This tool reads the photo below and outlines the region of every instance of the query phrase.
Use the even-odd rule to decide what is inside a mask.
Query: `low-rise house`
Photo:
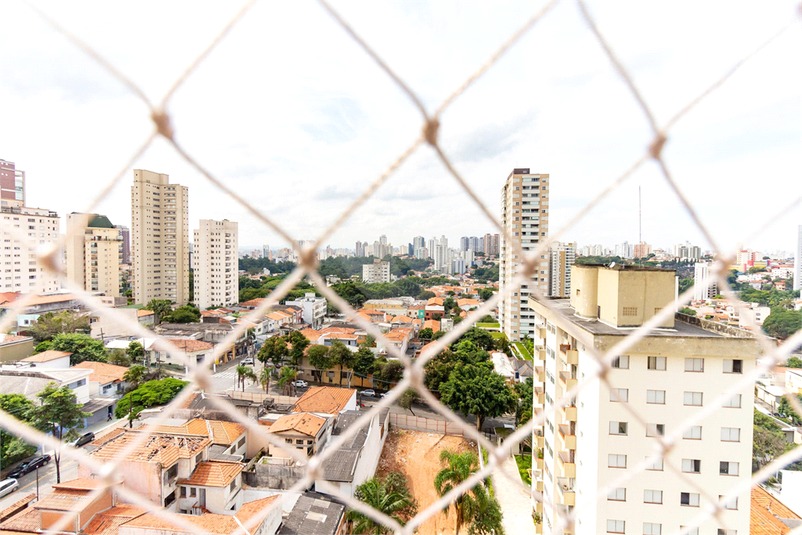
[[[228,511],[236,511],[241,507],[243,500],[241,473],[244,467],[243,463],[224,461],[203,461],[198,463],[188,478],[178,479],[179,495],[177,509],[179,513],[198,514],[205,511],[223,514]]]
[[[458,306],[464,311],[468,311],[476,309],[481,306],[481,302],[475,299],[467,298],[462,299],[458,299],[457,302]]]
[[[169,352],[158,349],[153,343],[146,347],[146,356],[150,359],[149,362],[161,362],[187,366],[191,362],[199,363],[203,361],[207,354],[211,353],[214,349],[215,345],[209,342],[193,338],[164,338],[171,343],[187,358],[183,361],[172,357]],[[215,365],[226,361],[218,360]]]
[[[70,368],[70,357],[72,353],[53,350],[49,350],[21,359],[20,362],[27,364],[33,367],[51,369],[66,369]]]
[[[23,336],[8,334],[0,334],[0,364],[19,361],[31,355],[34,349],[33,338],[27,336]]]
[[[270,432],[283,440],[287,446],[302,451],[308,458],[316,453],[326,444],[330,431],[332,418],[305,412],[291,414],[279,417],[269,428]],[[274,457],[286,458],[291,456],[285,449],[269,444],[269,454]]]
[[[303,298],[285,301],[285,305],[297,307],[301,309],[303,322],[316,329],[321,326],[327,311],[327,300],[323,297],[317,297],[313,291],[305,294]]]
[[[49,294],[47,295],[36,295],[29,302],[16,316],[17,330],[26,331],[32,324],[36,322],[41,315],[50,312],[58,312],[66,310],[79,311],[83,308],[83,302],[77,297],[71,294]],[[9,301],[0,305],[0,317],[4,317],[7,313],[13,313],[13,301]]]
[[[338,535],[344,532],[346,506],[332,500],[326,495],[315,492],[307,491],[299,497],[288,516],[284,521],[278,535]]]
[[[90,396],[115,397],[124,395],[127,385],[123,377],[128,370],[127,367],[98,362],[85,361],[71,367],[77,369],[89,370],[93,373],[88,377],[88,383]]]
[[[180,424],[171,424],[159,426],[151,432],[167,435],[191,435],[207,437],[212,441],[209,453],[211,459],[215,459],[219,456],[236,456],[241,460],[247,457],[247,429],[239,423],[219,420],[195,418]]]
[[[311,387],[300,397],[293,407],[292,412],[308,412],[335,415],[345,411],[355,411],[357,407],[356,397],[358,392],[354,389],[338,388],[324,386],[322,387]]]
[[[802,518],[776,497],[760,486],[756,486],[751,489],[750,510],[750,526],[749,533],[753,535],[783,535],[792,532],[793,528],[802,526]],[[782,471],[783,477],[787,471]]]

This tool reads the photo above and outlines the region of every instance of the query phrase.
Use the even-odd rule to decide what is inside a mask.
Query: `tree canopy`
[[[201,318],[200,310],[194,306],[184,305],[164,315],[162,319],[163,323],[195,323],[200,322]]]
[[[118,403],[115,413],[117,418],[124,418],[130,411],[138,412],[149,407],[159,405],[164,405],[170,402],[189,382],[168,377],[163,379],[148,381],[123,396]]]
[[[786,339],[802,328],[802,311],[789,310],[778,307],[772,309],[771,313],[765,320],[763,324],[763,330],[769,335],[782,340]]]
[[[74,333],[89,334],[90,330],[89,323],[89,317],[85,315],[81,315],[69,310],[65,310],[57,313],[49,312],[41,315],[28,329],[28,334],[33,337],[37,343],[50,340],[56,335]]]
[[[73,333],[71,334],[58,334],[50,341],[48,349],[72,353],[70,357],[70,364],[73,365],[86,361],[107,362],[106,351],[102,341],[94,339],[89,336],[84,334]]]
[[[369,479],[357,487],[354,494],[355,498],[367,504],[373,508],[396,520],[399,524],[403,525],[417,513],[417,505],[407,484],[406,478],[403,474],[396,472],[390,472],[385,478],[375,477]],[[347,513],[347,519],[353,523],[352,533],[381,535],[391,533],[390,528],[376,522],[358,511],[350,510]]]

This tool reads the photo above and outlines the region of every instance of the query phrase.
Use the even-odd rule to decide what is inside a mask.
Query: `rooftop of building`
[[[179,480],[178,483],[184,485],[214,487],[226,487],[242,472],[244,465],[238,462],[212,461],[203,461],[198,464],[188,479]]]
[[[145,462],[160,463],[164,467],[170,467],[181,458],[190,458],[211,444],[211,440],[207,437],[195,436],[178,436],[150,435],[132,452],[128,453],[124,460],[130,462]],[[122,433],[106,435],[110,437],[89,454],[102,459],[117,459],[129,447],[130,443],[140,437],[140,431],[126,429]]]
[[[791,532],[792,528],[782,520],[790,520],[789,524],[795,525],[802,525],[799,521],[802,519],[778,499],[760,486],[756,486],[751,489],[750,512],[750,525],[749,534],[754,535],[783,535]]]
[[[106,384],[114,382],[122,382],[125,374],[128,370],[128,367],[99,362],[85,361],[71,367],[77,369],[91,370],[92,374],[88,378],[89,381],[101,384]]]
[[[161,425],[155,428],[152,432],[162,434],[173,435],[180,434],[204,436],[212,439],[212,444],[225,445],[229,445],[238,440],[246,430],[244,426],[238,423],[233,422],[195,418],[182,424],[172,425]]]
[[[43,363],[48,362],[66,357],[69,357],[72,353],[53,350],[48,350],[36,354],[26,358],[22,359],[21,362],[36,363]]]
[[[270,430],[273,433],[292,431],[311,437],[315,437],[326,422],[325,418],[309,413],[296,413],[280,417],[271,425]]]
[[[309,388],[298,400],[293,407],[293,412],[316,412],[328,414],[336,414],[345,409],[349,401],[356,393],[355,389],[338,388],[332,387],[322,386]]]
[[[333,500],[328,496],[314,492],[308,491],[299,497],[287,518],[284,521],[278,535],[335,535],[338,531],[342,517],[345,511],[345,506]]]

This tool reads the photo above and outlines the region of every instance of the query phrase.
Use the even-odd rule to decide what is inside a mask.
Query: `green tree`
[[[178,308],[168,313],[163,316],[163,322],[168,323],[180,324],[189,323],[195,323],[200,322],[201,315],[200,310],[192,306],[186,305]]]
[[[366,504],[392,518],[402,525],[417,513],[417,505],[408,487],[405,476],[397,472],[392,472],[383,479],[376,477],[369,479],[357,487],[355,491],[355,497]],[[360,534],[374,534],[379,535],[391,533],[389,528],[354,510],[349,510],[346,516],[347,520],[352,523],[351,533]]]
[[[289,350],[287,344],[287,339],[282,336],[274,336],[266,340],[258,352],[257,357],[263,364],[267,365],[268,362],[272,362],[276,366],[280,366],[289,354]]]
[[[435,293],[427,290],[428,291],[423,291],[419,293],[416,297],[417,300],[420,300],[425,301],[433,297],[437,297]]]
[[[487,351],[492,350],[495,346],[493,337],[488,331],[476,327],[472,327],[459,338],[455,342],[456,345],[465,340],[471,341],[479,347]]]
[[[465,365],[456,367],[449,377],[448,381],[440,386],[442,402],[454,410],[476,416],[477,429],[481,431],[484,420],[488,417],[498,417],[515,410],[517,403],[516,395],[506,383],[502,376],[494,372],[492,362],[482,362],[474,365]]]
[[[414,416],[412,409],[413,404],[420,399],[418,392],[413,388],[408,388],[401,396],[399,399],[399,405],[406,410],[409,410],[412,415]]]
[[[113,349],[108,351],[107,360],[108,363],[111,364],[124,367],[129,367],[132,363],[126,351],[122,349]]]
[[[440,454],[440,461],[448,464],[437,473],[434,480],[435,489],[439,495],[443,496],[465,481],[476,471],[478,462],[477,457],[471,450],[461,453],[456,453],[443,449]],[[469,523],[473,520],[472,514],[475,508],[473,491],[468,491],[456,497],[452,503],[456,514],[456,523],[455,534],[459,535],[459,531],[464,524]],[[449,509],[445,509],[447,515]]]
[[[762,427],[754,426],[753,439],[753,463],[757,470],[768,464],[788,450],[789,444],[786,442],[784,434],[780,431],[772,431]]]
[[[311,345],[307,352],[310,365],[315,368],[312,372],[313,376],[317,382],[322,382],[322,373],[330,369],[333,365],[331,360],[329,357],[329,347],[322,345]]]
[[[137,388],[127,393],[120,400],[115,411],[115,416],[118,418],[126,417],[133,407],[133,411],[142,410],[154,406],[167,404],[189,383],[170,377],[148,381],[142,384]]]
[[[786,339],[802,328],[802,311],[789,310],[776,307],[772,309],[771,313],[765,320],[763,324],[763,330],[771,336],[781,340]]]
[[[102,341],[94,339],[87,335],[75,333],[69,334],[57,334],[50,342],[50,349],[60,351],[71,353],[70,360],[70,364],[74,365],[84,361],[106,362],[107,360],[105,348]]]
[[[801,359],[797,357],[793,356],[788,359],[786,363],[786,367],[797,368],[802,368],[802,359]]]
[[[147,367],[140,365],[133,365],[123,374],[123,380],[128,383],[129,390],[135,390],[144,383],[147,373]]]
[[[159,324],[164,316],[172,311],[172,302],[168,300],[159,300],[153,299],[144,306],[144,309],[152,311],[154,314],[154,324]]]
[[[277,381],[277,385],[282,388],[286,395],[290,395],[293,391],[294,387],[292,383],[296,380],[297,374],[296,370],[286,366],[281,369],[279,377]]]
[[[356,361],[355,353],[354,353],[344,344],[338,340],[335,340],[329,348],[329,358],[332,364],[339,367],[340,371],[339,378],[339,385],[342,386],[342,374],[347,369],[352,369]]]
[[[528,377],[525,382],[516,383],[514,387],[515,392],[518,398],[518,402],[516,408],[516,426],[521,426],[528,422],[531,418],[532,414],[534,391],[533,377]]]
[[[488,314],[488,315],[483,316],[478,322],[479,323],[497,323],[497,320],[493,316]]]
[[[472,522],[469,526],[468,531],[468,535],[504,535],[504,530],[502,522],[503,514],[499,503],[493,495],[482,485],[478,485],[471,490],[473,497],[471,511]]]
[[[375,364],[376,358],[372,351],[364,346],[359,349],[355,355],[355,362],[353,368],[355,374],[363,378],[367,377],[368,374],[372,373]]]
[[[385,388],[389,389],[392,383],[396,383],[402,380],[404,371],[404,366],[399,360],[390,360],[382,367],[380,376]]]
[[[484,301],[486,301],[492,298],[494,294],[494,292],[492,288],[483,288],[479,290],[479,297]]]
[[[691,316],[696,316],[696,312],[695,310],[691,308],[686,306],[686,307],[681,308],[678,312],[682,314],[685,314]]]
[[[50,340],[58,334],[65,334],[74,333],[89,334],[90,330],[89,323],[89,317],[85,315],[81,315],[68,310],[56,313],[50,312],[41,315],[28,329],[28,334],[33,337],[36,342],[41,342]]]
[[[422,329],[421,329],[418,334],[419,339],[424,340],[431,340],[433,335],[433,332],[431,328],[427,327]]]
[[[684,293],[687,290],[691,287],[692,287],[694,283],[694,279],[690,278],[684,278],[679,280],[679,286],[678,290],[680,294]]]
[[[260,373],[259,377],[259,381],[265,392],[265,393],[269,393],[269,387],[271,376],[271,368],[267,367],[263,367]]]
[[[13,434],[0,427],[0,469],[5,468],[18,461],[33,454],[37,448],[27,443],[21,438]],[[34,405],[27,397],[21,394],[0,394],[0,409],[22,422],[28,423]]]
[[[257,377],[252,367],[241,365],[236,366],[237,379],[237,383],[242,389],[243,392],[245,389],[246,380],[250,379],[251,381],[255,382],[257,381]]]
[[[137,362],[141,360],[144,362],[144,348],[142,344],[135,340],[130,342],[126,350],[126,351],[132,362]]]
[[[42,391],[37,394],[40,404],[31,410],[31,422],[33,426],[43,432],[50,434],[59,440],[72,440],[78,437],[75,427],[83,424],[83,420],[92,414],[81,410],[82,404],[77,403],[75,393],[67,386],[58,387],[55,382],[50,382]],[[56,465],[57,483],[60,483],[60,472],[61,448],[57,447],[53,453],[53,457]]]
[[[310,342],[304,335],[297,331],[293,331],[288,337],[288,341],[291,348],[289,351],[289,358],[292,365],[297,366],[301,364],[306,349],[310,344]]]

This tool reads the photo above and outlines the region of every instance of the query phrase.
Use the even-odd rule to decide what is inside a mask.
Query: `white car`
[[[254,365],[254,359],[250,357],[248,357],[242,360],[242,365]]]
[[[0,481],[0,498],[1,498],[19,489],[19,485],[17,479],[10,478]]]
[[[308,383],[305,381],[301,380],[297,380],[292,382],[292,386],[299,388],[303,388],[308,387]]]
[[[365,389],[367,390],[363,390],[359,393],[363,396],[372,397],[376,398],[376,393],[374,390],[370,389]]]

